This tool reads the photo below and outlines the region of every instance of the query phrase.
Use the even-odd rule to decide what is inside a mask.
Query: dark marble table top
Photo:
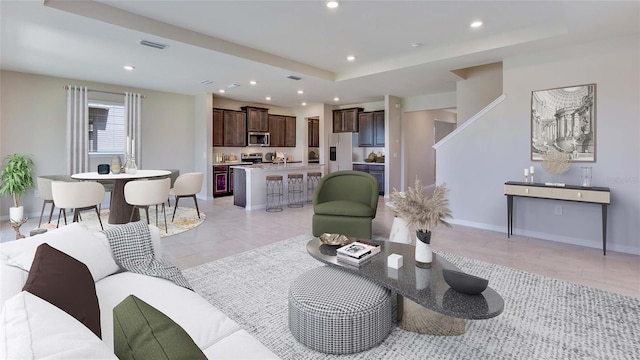
[[[455,265],[434,253],[431,268],[427,269],[416,267],[415,262],[415,247],[411,245],[384,241],[369,241],[381,244],[381,253],[375,256],[368,262],[358,268],[337,262],[336,249],[340,246],[331,246],[322,243],[317,237],[308,242],[307,249],[310,255],[319,261],[355,272],[431,310],[453,317],[467,319],[488,319],[501,314],[504,308],[504,300],[498,293],[489,287],[478,295],[468,295],[460,293],[450,288],[443,278],[442,269],[446,268],[459,270]],[[387,257],[392,254],[403,255],[403,266],[397,270],[387,267]]]

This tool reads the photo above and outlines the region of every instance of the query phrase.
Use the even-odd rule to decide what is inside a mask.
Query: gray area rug
[[[299,274],[324,264],[308,256],[305,245],[312,235],[302,235],[296,237],[182,271],[196,291],[238,323],[283,359],[556,359],[640,359],[640,299],[629,297],[447,253],[438,253],[466,272],[489,279],[489,285],[504,297],[505,311],[494,319],[467,322],[465,335],[446,337],[417,334],[394,328],[388,338],[379,346],[361,353],[337,356],[319,353],[298,343],[288,330],[288,292],[290,284]]]

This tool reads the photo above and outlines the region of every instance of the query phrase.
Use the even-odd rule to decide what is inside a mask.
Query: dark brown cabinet
[[[247,137],[246,122],[246,113],[241,111],[223,110],[223,124],[224,130],[223,146],[236,147],[241,147],[246,146]]]
[[[359,118],[359,113],[363,111],[363,108],[351,108],[345,109],[333,110],[333,133],[342,132],[358,132],[359,130],[358,124]]]
[[[285,120],[284,147],[296,147],[296,117],[286,116],[284,122]]]
[[[268,113],[268,109],[264,108],[251,107],[248,106],[240,108],[246,112],[247,120],[247,131],[252,132],[269,132]]]
[[[270,138],[270,147],[285,147],[285,117],[280,115],[269,115],[268,117]]]
[[[385,134],[384,119],[385,115],[384,111],[376,111],[374,112],[365,112],[359,113],[359,124],[358,145],[361,147],[385,147]]]
[[[219,109],[213,109],[213,146],[224,146],[224,130],[223,111]]]
[[[313,118],[309,119],[308,120],[308,147],[319,147],[319,119]]]
[[[353,164],[353,170],[366,172],[374,176],[378,180],[379,184],[379,195],[384,195],[385,181],[385,166],[381,164]]]
[[[296,147],[296,117],[277,115],[268,115],[269,124],[270,142],[270,147]]]

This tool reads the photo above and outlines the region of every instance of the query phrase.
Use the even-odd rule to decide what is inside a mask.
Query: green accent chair
[[[359,171],[346,170],[331,173],[321,178],[314,192],[312,201],[314,210],[312,221],[312,234],[317,237],[324,233],[336,233],[366,239],[371,239],[372,233],[372,221],[376,215],[379,192],[379,183],[375,177],[367,173]]]

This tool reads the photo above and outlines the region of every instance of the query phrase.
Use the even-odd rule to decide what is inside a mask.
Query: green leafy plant
[[[32,174],[32,168],[34,164],[33,160],[29,155],[21,154],[11,154],[6,156],[5,161],[5,165],[0,176],[1,185],[0,186],[0,195],[5,196],[10,194],[13,198],[14,206],[18,207],[20,203],[20,196],[25,193],[28,189],[34,187],[34,182]]]

